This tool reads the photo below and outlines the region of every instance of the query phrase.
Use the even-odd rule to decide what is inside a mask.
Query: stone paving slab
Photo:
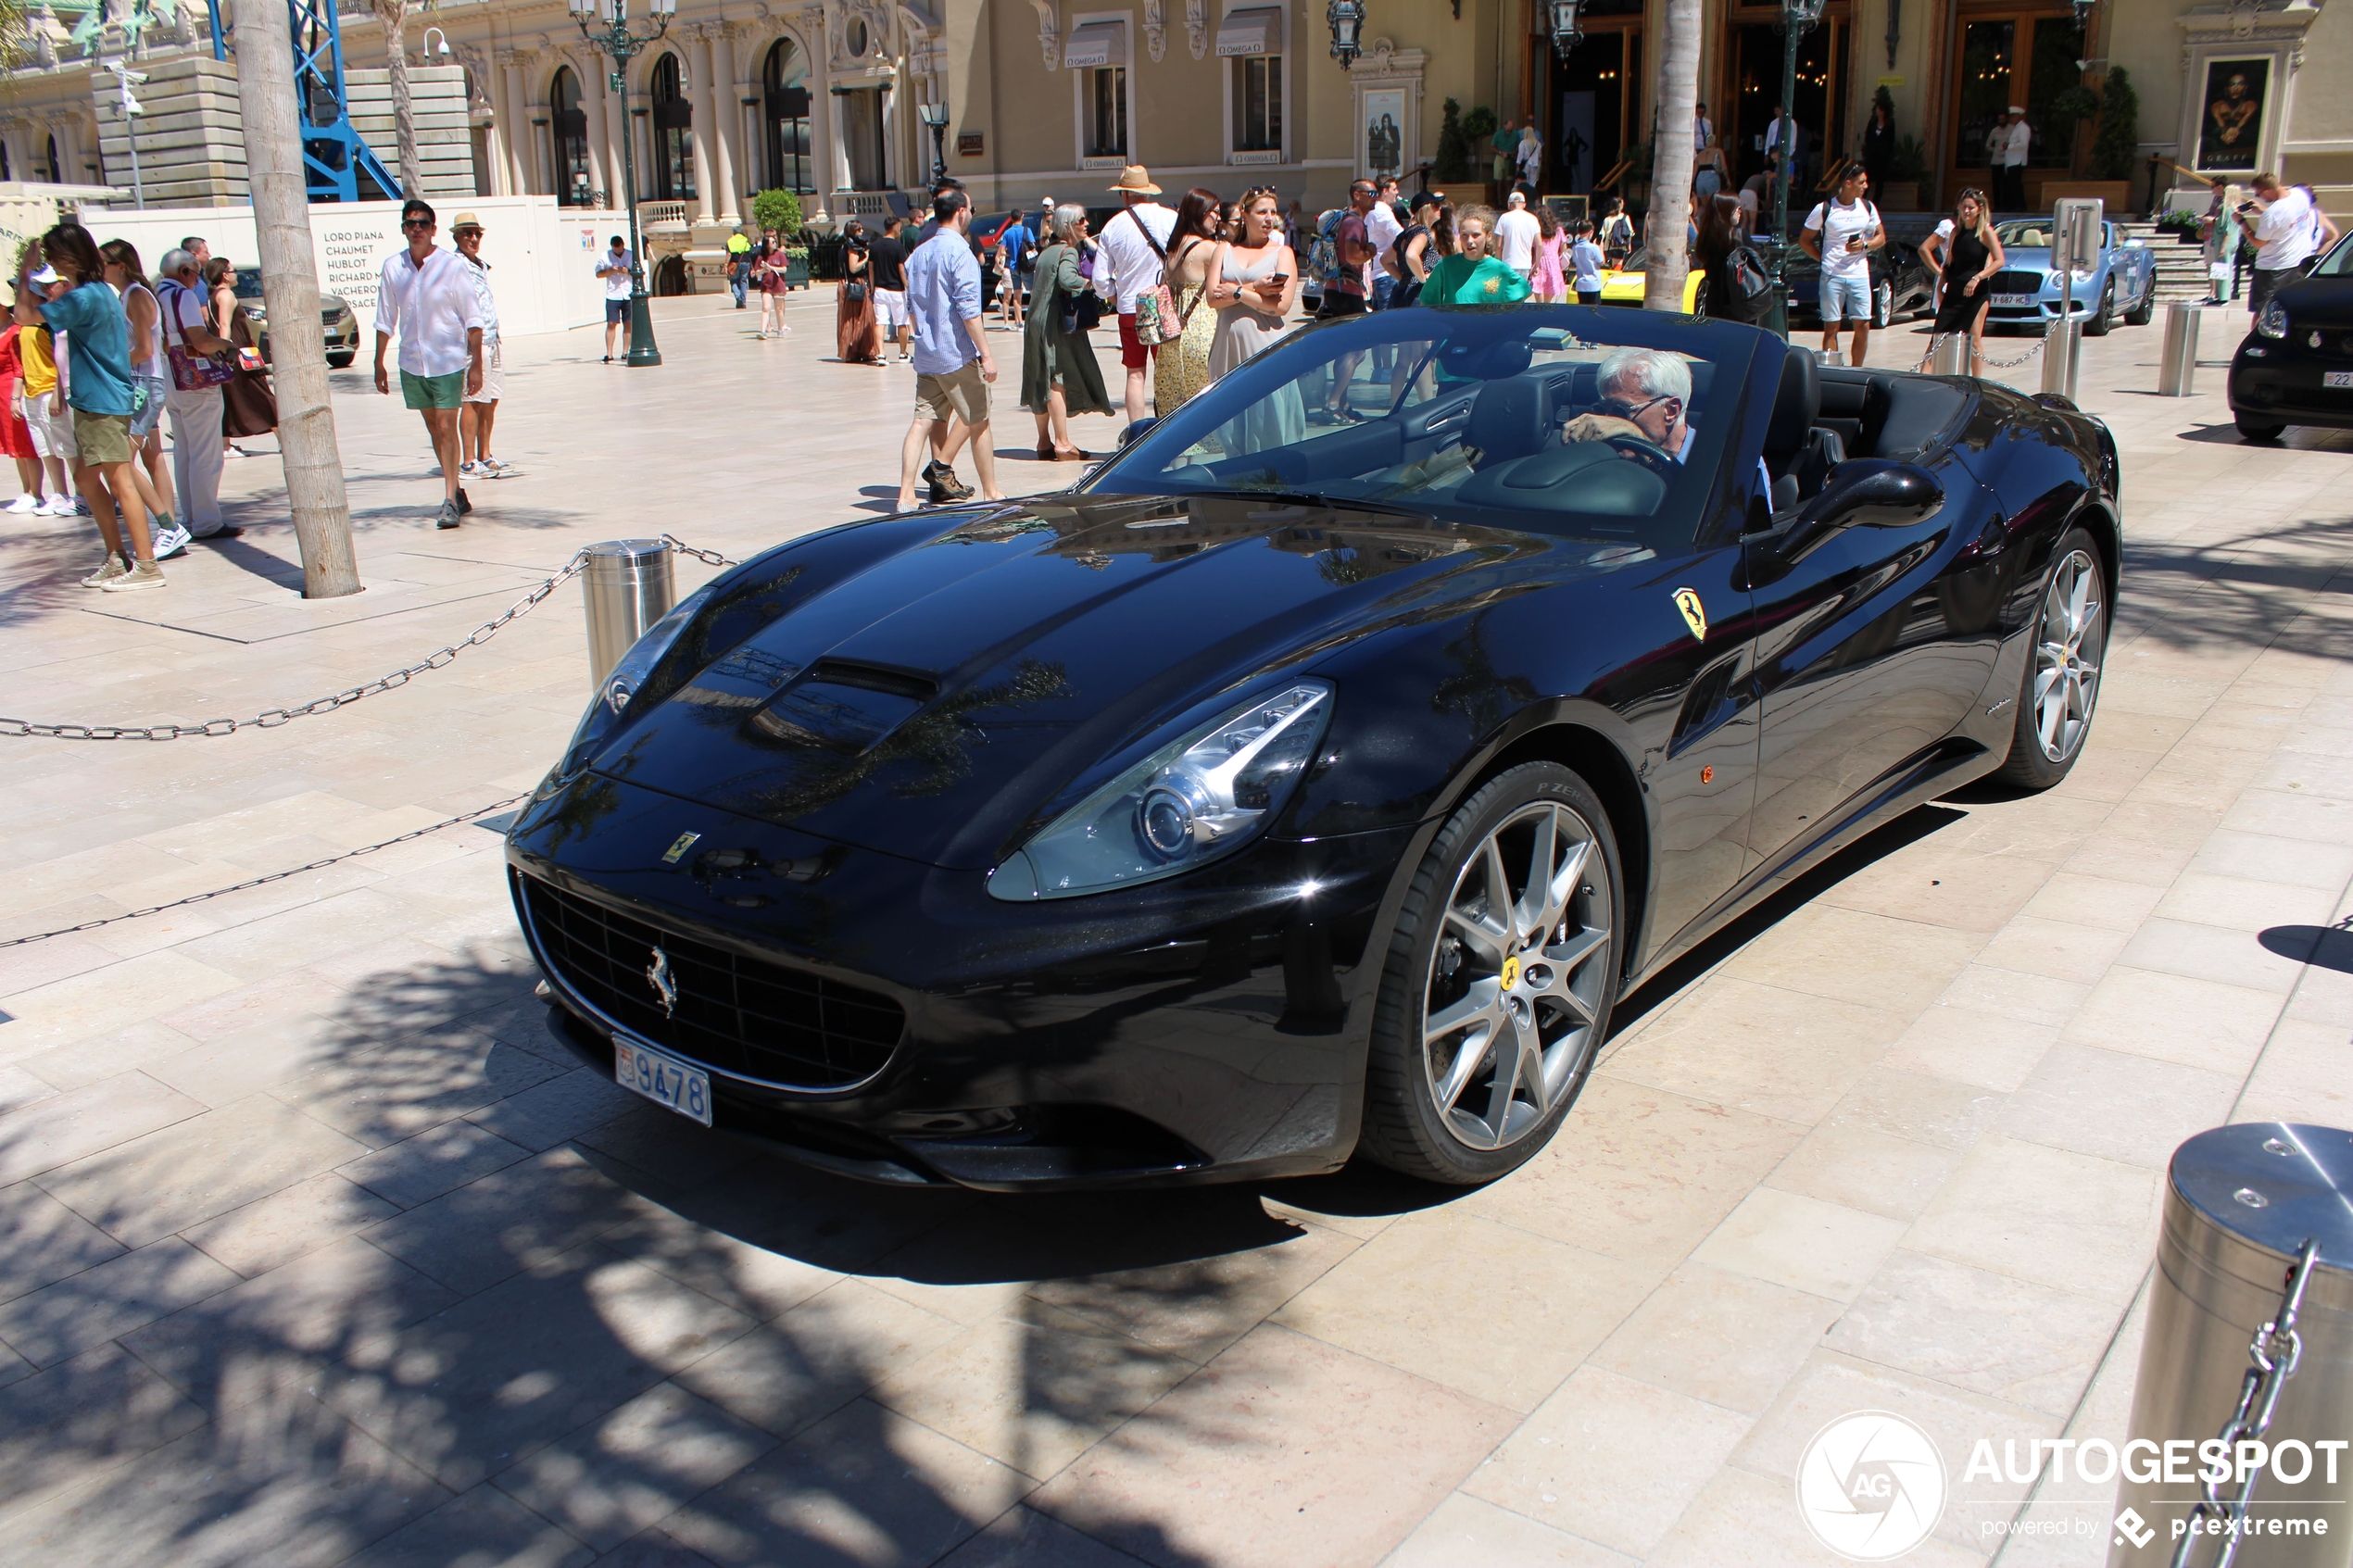
[[[2064,786],[2036,798],[1977,785],[1892,825],[1634,998],[1571,1120],[1541,1157],[1486,1190],[1442,1194],[1367,1171],[1251,1188],[1027,1199],[862,1187],[704,1137],[577,1066],[549,1033],[508,901],[494,819],[201,904],[0,953],[0,1511],[11,1562],[719,1565],[821,1562],[1074,1568],[1270,1563],[1779,1565],[1831,1562],[1788,1502],[1795,1455],[1826,1419],[1866,1406],[1907,1413],[1957,1457],[1976,1439],[2123,1435],[2165,1157],[2187,1132],[2238,1116],[2353,1123],[2353,436],[2296,433],[2277,449],[2240,445],[2217,395],[2157,399],[2154,328],[2084,345],[2085,396],[2123,448],[2128,561],[2094,743]],[[105,606],[71,583],[94,552],[83,525],[31,518],[0,529],[0,659],[12,715],[126,723],[253,713],[348,687],[458,640],[595,539],[669,532],[731,555],[889,504],[909,376],[826,362],[823,310],[776,344],[711,300],[661,301],[662,370],[601,367],[591,333],[515,343],[501,437],[522,476],[477,485],[468,526],[444,534],[416,421],[347,371],[333,376],[366,594],[306,604],[274,460],[229,464],[228,508],[247,533],[170,564],[168,594]],[[233,736],[159,744],[1,741],[3,937],[104,918],[372,844],[529,788],[572,730],[586,684],[578,595],[566,589],[446,669],[342,709]],[[1911,1562],[2090,1568],[2106,1551],[2095,1504],[1978,1481]],[[1062,484],[1015,412],[997,433],[1009,490]],[[2093,1529],[1992,1549],[1989,1524],[2082,1518]],[[1084,419],[1078,443],[1108,448],[1114,421]]]

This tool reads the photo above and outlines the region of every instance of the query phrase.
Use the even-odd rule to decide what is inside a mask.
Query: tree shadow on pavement
[[[2314,658],[2341,659],[2353,654],[2353,620],[2307,614],[2353,553],[2353,516],[2295,520],[2199,544],[2134,539],[2128,526],[2112,646],[2133,634],[2171,649],[2210,651],[2217,647],[2277,648]]]
[[[1188,1564],[1202,1561],[1176,1540],[1184,1520],[1114,1498],[1088,1499],[1085,1535],[1024,1507],[1026,1495],[1244,1335],[1311,1277],[1288,1260],[1313,1234],[1328,1267],[1337,1237],[1273,1215],[1248,1188],[1031,1199],[862,1185],[782,1161],[632,1098],[562,1050],[528,990],[535,975],[510,945],[487,943],[478,958],[391,968],[353,987],[300,1069],[206,1120],[271,1118],[290,1133],[245,1157],[269,1164],[295,1145],[351,1140],[321,1168],[223,1169],[218,1136],[162,1131],[37,1175],[17,1197],[66,1193],[133,1248],[93,1241],[92,1264],[0,1306],[0,1336],[29,1361],[1,1371],[0,1516],[11,1563],[633,1563]],[[1153,1410],[1156,1441],[1188,1448],[1238,1440],[1182,1411]],[[16,1116],[0,1118],[0,1162],[38,1172],[42,1160]],[[0,1296],[22,1288],[15,1248]]]

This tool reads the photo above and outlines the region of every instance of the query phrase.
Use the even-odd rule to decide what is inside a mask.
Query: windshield
[[[2348,235],[2329,251],[2313,269],[2310,276],[2335,277],[2353,277],[2353,235]]]
[[[1083,486],[1092,493],[1142,495],[1284,492],[1479,524],[1665,546],[1689,543],[1722,458],[1742,379],[1762,337],[1750,328],[1647,312],[1529,305],[1397,310],[1304,330],[1241,366],[1153,427]]]
[[[258,269],[240,270],[234,273],[233,292],[236,298],[248,300],[257,300],[262,297],[263,290]]]
[[[2005,248],[2049,248],[2052,242],[2052,224],[2046,220],[2004,221],[1995,226],[1996,232]],[[2103,247],[2112,247],[2115,244],[2114,225],[2103,225]]]

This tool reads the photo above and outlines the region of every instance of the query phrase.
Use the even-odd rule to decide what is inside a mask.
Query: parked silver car
[[[361,347],[361,336],[355,312],[341,295],[322,293],[320,296],[328,365],[338,370],[353,364]],[[244,269],[235,273],[234,292],[240,312],[245,319],[255,343],[265,361],[271,359],[267,311],[263,299],[260,277],[258,269]]]
[[[2139,241],[2126,237],[2113,222],[2104,224],[2101,247],[2091,270],[2076,272],[2070,286],[2071,315],[2086,336],[2105,336],[2120,312],[2127,325],[2146,325],[2153,317],[2157,282],[2155,254]],[[2060,315],[2062,276],[2051,268],[2051,222],[2046,218],[2002,222],[1995,229],[2005,251],[2005,267],[1990,280],[1988,326],[2024,325],[2042,331]]]

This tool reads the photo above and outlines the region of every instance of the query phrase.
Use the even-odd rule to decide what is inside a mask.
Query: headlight
[[[562,759],[550,777],[554,780],[568,779],[585,766],[589,756],[616,728],[635,692],[691,620],[711,596],[716,580],[686,596],[642,634],[601,682],[567,746]]]
[[[1144,758],[1049,825],[989,874],[990,896],[1011,901],[1068,897],[1147,882],[1189,871],[1230,853],[1273,819],[1313,760],[1328,721],[1333,688],[1321,681],[1302,681],[1249,702]]]
[[[2255,331],[2263,336],[2274,339],[2285,338],[2290,329],[2289,320],[2284,304],[2275,299],[2268,303],[2254,323]]]

